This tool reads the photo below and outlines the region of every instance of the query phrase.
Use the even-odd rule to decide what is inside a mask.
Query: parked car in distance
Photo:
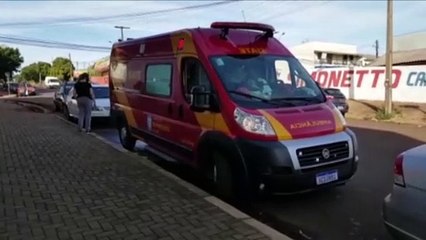
[[[347,113],[349,109],[349,104],[348,106],[347,100],[345,96],[339,89],[333,88],[323,88],[324,91],[328,98],[332,100],[333,103],[338,109],[342,114],[344,117],[346,113]]]
[[[23,96],[32,96],[36,95],[36,91],[35,87],[28,83],[20,83],[17,88],[16,93],[18,97]]]
[[[385,197],[383,205],[383,217],[385,225],[391,234],[397,239],[426,239],[426,152],[426,144],[410,149],[400,154],[396,159],[394,163],[394,183],[392,192]]]
[[[46,76],[45,80],[44,81],[44,85],[49,88],[56,88],[60,86],[61,84],[59,79],[55,77],[50,76]]]
[[[19,83],[13,82],[8,82],[10,83],[6,83],[5,88],[5,89],[7,92],[9,88],[10,93],[15,94],[17,93],[19,85]]]
[[[75,83],[74,81],[67,81],[59,87],[59,88],[54,94],[53,98],[53,102],[55,106],[55,110],[58,111],[62,111],[63,107],[65,103],[65,98],[68,94],[70,90],[71,90]]]
[[[110,118],[110,106],[109,89],[109,85],[99,85],[93,84],[92,87],[95,95],[95,99],[96,105],[95,103],[92,109],[92,118]],[[78,118],[78,111],[77,100],[73,96],[73,86],[69,91],[65,99],[65,104],[63,110],[64,115],[67,119]]]

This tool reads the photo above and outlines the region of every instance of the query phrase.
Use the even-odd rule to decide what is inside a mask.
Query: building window
[[[153,65],[148,65],[146,72],[146,90],[145,88],[146,93],[154,95],[163,96],[167,97],[171,95],[172,65],[170,64],[157,64]]]
[[[318,59],[320,62],[322,55],[322,53],[320,52],[316,52],[317,61]]]
[[[333,54],[327,53],[327,62],[328,64],[332,64],[333,62]]]

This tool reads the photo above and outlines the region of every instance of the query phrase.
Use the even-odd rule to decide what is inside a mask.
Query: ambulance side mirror
[[[198,111],[198,112],[202,111],[209,110],[210,106],[209,101],[210,97],[210,93],[208,92],[204,86],[199,85],[197,86],[192,87],[191,92],[191,109],[194,111]]]

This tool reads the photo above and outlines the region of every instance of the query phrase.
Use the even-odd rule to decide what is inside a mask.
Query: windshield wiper
[[[274,100],[276,99],[267,99],[256,96],[249,94],[233,90],[230,90],[229,93],[231,93],[242,96],[249,98],[261,100],[263,102],[280,106],[283,104]],[[288,105],[294,106],[294,104],[290,103],[285,103]]]

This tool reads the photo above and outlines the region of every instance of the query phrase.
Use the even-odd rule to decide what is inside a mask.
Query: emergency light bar
[[[222,29],[222,33],[221,36],[224,37],[229,34],[229,29],[242,29],[255,30],[262,31],[266,33],[266,37],[272,37],[275,30],[273,26],[266,24],[257,23],[243,22],[213,22],[210,27],[218,29]]]

